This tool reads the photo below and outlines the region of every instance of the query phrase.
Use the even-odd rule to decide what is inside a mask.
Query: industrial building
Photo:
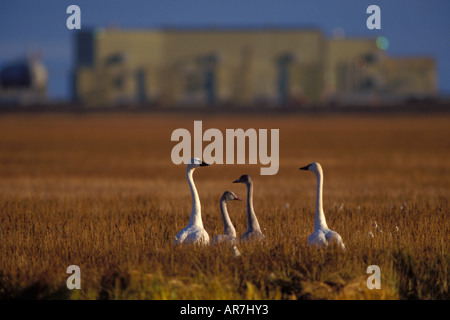
[[[0,104],[17,104],[22,105],[36,103],[45,102],[47,98],[47,91],[48,73],[46,67],[42,64],[38,58],[34,57],[18,59],[8,63],[1,67],[0,72]]]
[[[285,105],[306,106],[334,103],[383,103],[416,95],[433,96],[437,93],[436,68],[434,60],[428,57],[389,57],[375,38],[352,38],[338,37],[329,39],[317,28],[253,28],[203,29],[199,28],[148,30],[126,30],[110,28],[79,31],[75,39],[76,57],[73,81],[73,91],[74,99],[89,106],[112,106],[124,104],[139,104],[165,106],[192,106],[233,105],[247,107],[258,105],[275,106]]]

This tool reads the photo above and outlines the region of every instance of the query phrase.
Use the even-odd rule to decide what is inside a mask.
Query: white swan
[[[219,243],[229,243],[234,244],[237,242],[236,237],[236,231],[232,223],[227,210],[226,202],[233,200],[242,201],[242,199],[230,191],[225,191],[222,196],[220,200],[220,209],[224,225],[224,230],[222,235],[218,235],[212,240],[212,244]]]
[[[244,183],[247,188],[247,230],[241,237],[241,239],[246,241],[251,240],[265,240],[265,236],[261,231],[253,206],[253,182],[248,175],[243,175],[238,179],[232,182],[235,183]]]
[[[175,238],[174,243],[179,244],[187,243],[198,244],[204,245],[209,243],[210,239],[209,235],[204,228],[201,215],[201,206],[199,196],[193,180],[193,173],[196,168],[210,165],[206,163],[197,158],[192,158],[187,166],[186,174],[189,185],[191,190],[192,200],[192,208],[191,213],[190,220],[187,226],[179,232]]]
[[[328,228],[326,221],[322,203],[323,183],[323,172],[322,168],[320,164],[315,162],[299,169],[304,170],[310,171],[315,173],[317,178],[316,208],[315,219],[315,228],[314,232],[310,235],[308,239],[308,243],[313,246],[325,247],[333,243],[337,244],[341,249],[345,250],[345,246],[340,235],[336,232]]]

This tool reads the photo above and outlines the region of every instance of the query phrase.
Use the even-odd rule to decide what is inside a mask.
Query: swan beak
[[[202,161],[203,162],[199,165],[202,166],[209,166],[211,165]]]
[[[309,168],[309,165],[307,165],[307,166],[299,168],[301,170],[307,170],[308,172]]]
[[[237,196],[235,200],[240,201],[244,201],[240,198],[238,197]]]

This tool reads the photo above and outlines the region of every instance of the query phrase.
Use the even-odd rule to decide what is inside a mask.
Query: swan
[[[342,250],[345,250],[345,246],[340,235],[336,232],[328,228],[326,221],[322,203],[323,177],[323,171],[321,166],[319,162],[314,162],[304,167],[300,168],[300,170],[305,170],[313,172],[316,174],[317,180],[316,207],[314,232],[309,236],[308,240],[308,244],[312,246],[322,247],[326,247],[330,244],[334,243],[338,245]]]
[[[232,200],[243,201],[237,195],[230,191],[225,191],[221,197],[220,202],[220,210],[222,215],[224,226],[224,231],[222,235],[218,235],[212,240],[212,244],[219,243],[227,243],[236,244],[236,232],[234,227],[230,219],[227,209],[226,202]]]
[[[209,243],[210,239],[209,235],[204,228],[201,215],[201,206],[199,196],[193,180],[193,173],[195,169],[199,167],[210,166],[210,165],[197,158],[192,158],[187,166],[186,175],[191,190],[192,200],[192,208],[191,213],[190,220],[187,226],[179,232],[175,238],[174,243],[177,244],[188,244],[186,243],[199,244],[204,245]]]
[[[247,189],[247,230],[241,237],[241,239],[246,241],[251,240],[265,240],[265,236],[261,231],[253,206],[253,182],[249,175],[243,175],[239,178],[232,182],[235,183],[242,183],[246,185]]]

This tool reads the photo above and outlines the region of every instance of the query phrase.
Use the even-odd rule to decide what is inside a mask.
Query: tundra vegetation
[[[66,114],[17,114],[1,114],[0,121],[0,298],[59,299],[448,299],[449,261],[450,119],[448,115],[239,115],[134,113]],[[202,205],[203,223],[211,238],[224,231],[218,201],[225,190],[231,190],[245,201],[228,203],[228,212],[239,236],[246,231],[246,186],[231,182],[243,174],[251,175],[254,183],[254,206],[266,242],[239,244],[240,256],[235,257],[229,246],[173,246],[174,237],[188,222],[191,209],[191,197],[185,174],[185,164],[175,165],[171,160],[171,151],[177,142],[171,141],[171,133],[178,128],[190,128],[194,120],[202,120],[203,129],[216,128],[220,130],[258,128],[279,129],[279,169],[276,175],[260,175],[260,165],[240,164],[218,164],[196,170],[194,177]],[[316,180],[314,176],[298,169],[314,161],[321,162],[324,172],[324,195],[323,204],[328,226],[341,235],[346,247],[345,253],[335,248],[320,250],[307,246],[307,238],[314,228]],[[68,290],[66,268],[75,264],[81,269],[81,289]],[[381,289],[368,290],[366,269],[371,265],[380,266]]]

